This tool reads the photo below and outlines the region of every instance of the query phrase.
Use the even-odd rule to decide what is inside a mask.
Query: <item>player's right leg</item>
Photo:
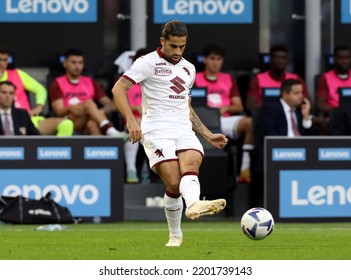
[[[194,220],[199,218],[202,216],[210,215],[214,215],[219,213],[225,208],[226,204],[226,200],[224,199],[217,199],[215,200],[200,200],[196,202],[192,205],[186,209],[185,215],[190,219]]]
[[[180,191],[185,201],[187,208],[184,214],[190,219],[194,220],[206,215],[212,215],[216,214],[220,212],[224,209],[226,205],[226,199],[208,200],[200,200],[200,184],[198,176],[198,171],[202,161],[202,155],[199,151],[195,150],[187,150],[178,153],[180,168],[180,170],[184,170],[180,182]]]

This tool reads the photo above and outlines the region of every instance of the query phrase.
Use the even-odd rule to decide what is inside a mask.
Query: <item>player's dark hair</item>
[[[269,52],[271,56],[275,53],[278,52],[283,52],[288,53],[288,48],[286,46],[282,45],[275,45],[270,48],[270,52]]]
[[[9,52],[6,46],[2,44],[0,44],[0,53],[3,54],[9,54]]]
[[[66,60],[69,56],[84,56],[83,52],[80,50],[75,48],[71,48],[67,50],[66,49],[65,55]]]
[[[218,55],[222,57],[226,56],[225,55],[225,49],[218,45],[213,44],[206,46],[203,50],[203,52],[202,52],[205,57],[212,54]]]
[[[286,93],[290,92],[293,86],[298,85],[302,85],[302,84],[301,80],[295,79],[287,79],[282,82],[280,93],[280,96],[282,96],[283,92],[287,92]]]
[[[4,84],[5,85],[11,86],[15,88],[13,89],[17,89],[17,87],[10,81],[7,80],[5,81],[0,82],[0,86]]]
[[[339,51],[346,51],[351,52],[351,50],[349,46],[345,45],[339,45],[335,46],[333,54],[335,57]]]
[[[182,22],[177,20],[171,20],[163,25],[161,29],[162,31],[162,37],[168,40],[169,38],[169,36],[174,36],[181,37],[185,36],[186,38],[188,35],[188,33],[186,25]]]

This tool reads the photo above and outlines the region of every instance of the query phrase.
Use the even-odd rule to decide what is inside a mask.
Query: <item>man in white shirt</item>
[[[166,187],[166,191],[164,196],[165,212],[170,232],[167,246],[181,246],[183,237],[180,225],[183,207],[183,197],[187,208],[184,214],[191,219],[196,219],[204,215],[213,215],[223,210],[227,203],[223,198],[211,201],[200,201],[200,186],[198,175],[204,152],[203,148],[195,133],[199,134],[213,146],[219,149],[223,149],[229,140],[222,134],[213,134],[204,126],[193,110],[190,104],[190,90],[194,83],[195,75],[195,66],[182,57],[186,45],[188,34],[185,24],[179,21],[173,20],[163,26],[160,41],[162,47],[136,60],[129,70],[125,72],[112,89],[116,105],[125,118],[130,138],[133,143],[141,140],[149,160],[150,168],[159,175]],[[127,98],[127,92],[135,83],[140,83],[142,90],[142,121],[140,127],[131,110]]]

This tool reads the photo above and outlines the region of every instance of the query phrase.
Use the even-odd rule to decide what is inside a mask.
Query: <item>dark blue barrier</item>
[[[38,199],[50,192],[57,203],[68,208],[74,217],[80,217],[85,221],[106,222],[123,221],[124,200],[123,202],[124,165],[123,140],[110,137],[77,136],[65,138],[55,136],[51,137],[19,137],[0,137],[0,195],[13,196],[22,195],[29,198]]]
[[[265,192],[264,197],[265,203],[265,207],[271,211],[277,221],[292,221],[296,222],[303,221],[319,221],[323,222],[338,221],[351,221],[351,137],[301,137],[297,138],[277,137],[267,137],[265,140]]]

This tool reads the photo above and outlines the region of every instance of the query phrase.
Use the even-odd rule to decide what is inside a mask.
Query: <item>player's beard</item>
[[[177,63],[181,60],[181,56],[172,56],[168,57],[168,60],[172,62],[173,63]]]

